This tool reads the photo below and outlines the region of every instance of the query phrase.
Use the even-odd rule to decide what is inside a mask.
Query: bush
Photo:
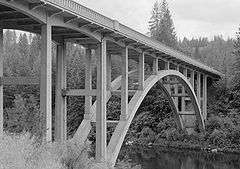
[[[33,137],[33,136],[40,139],[42,137],[43,131],[43,127],[45,122],[43,119],[43,114],[41,114],[39,110],[39,106],[36,99],[33,95],[29,95],[28,97],[24,98],[20,95],[15,95],[15,98],[13,107],[11,108],[4,109],[4,130],[10,133],[18,134],[26,132],[30,133],[30,136]]]
[[[141,132],[139,137],[141,141],[142,140],[148,142],[153,142],[155,139],[155,134],[156,136],[155,132],[148,127],[144,127]]]
[[[214,145],[217,146],[221,146],[226,145],[227,141],[227,134],[223,131],[216,129],[210,134],[210,135],[208,139],[209,143]]]
[[[186,133],[180,131],[174,128],[170,128],[170,129],[165,130],[165,135],[167,140],[170,141],[183,141],[186,137]]]
[[[206,127],[208,131],[208,132],[212,132],[216,129],[218,130],[222,129],[223,125],[222,123],[222,119],[218,116],[213,116],[209,118],[206,123]]]
[[[163,131],[164,130],[166,130],[170,128],[176,128],[176,126],[177,128],[176,123],[174,118],[168,118],[164,119],[160,122],[159,123],[157,126],[157,132],[159,133]]]
[[[213,116],[209,118],[206,123],[206,127],[208,132],[211,133],[216,129],[219,130],[223,130],[232,131],[235,127],[235,126],[231,118],[227,117],[225,117]]]
[[[234,144],[238,145],[240,142],[240,127],[236,127],[236,128],[227,134],[227,138],[231,141],[232,144]]]
[[[132,166],[131,161],[125,160],[121,160],[123,161],[119,161],[116,165],[115,169],[141,169],[141,166],[139,165]]]

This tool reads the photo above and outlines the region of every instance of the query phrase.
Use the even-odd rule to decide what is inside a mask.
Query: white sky
[[[240,0],[168,0],[169,6],[173,19],[177,34],[179,38],[183,38],[184,36],[189,38],[196,37],[207,37],[211,38],[215,35],[221,35],[225,38],[231,37],[235,39],[235,33],[240,25]],[[148,28],[148,22],[150,18],[153,5],[156,0],[76,0],[77,2],[111,18],[115,19],[124,24],[140,32],[145,34],[149,31]]]

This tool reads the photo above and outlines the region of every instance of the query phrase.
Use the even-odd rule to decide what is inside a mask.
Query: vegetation
[[[152,15],[150,20],[149,23],[151,37],[159,41],[168,46],[172,47],[176,49],[177,47],[177,39],[174,26],[173,23],[173,21],[171,17],[170,11],[168,8],[168,4],[166,0],[163,0],[160,4],[157,0],[155,3],[152,11]]]

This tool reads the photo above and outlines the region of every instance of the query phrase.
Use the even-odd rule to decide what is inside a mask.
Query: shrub
[[[141,132],[139,138],[142,140],[144,140],[148,142],[153,142],[155,139],[155,135],[156,135],[154,131],[148,127],[144,127]]]
[[[118,162],[117,163],[115,169],[139,169],[143,168],[139,165],[135,165],[134,167],[131,163],[132,162],[127,160],[123,160]]]
[[[236,128],[232,130],[232,131],[227,134],[227,138],[231,141],[232,144],[239,144],[240,142],[240,127],[236,127]]]
[[[33,95],[29,95],[28,98],[24,98],[20,95],[15,95],[15,98],[13,107],[11,108],[4,109],[4,125],[5,131],[6,131],[10,133],[18,134],[26,132],[30,133],[31,138],[33,136],[39,139],[42,137],[43,132],[43,128],[45,121],[43,120],[43,116],[40,112],[39,110],[39,106],[36,99]]]
[[[159,133],[164,130],[167,130],[169,128],[176,128],[176,123],[174,118],[165,118],[167,119],[163,119],[162,122],[161,120],[157,126],[157,132]]]
[[[167,140],[170,141],[183,141],[186,137],[184,132],[180,132],[180,131],[174,128],[170,128],[170,129],[165,130],[165,135]]]
[[[222,129],[223,125],[222,120],[219,116],[213,116],[209,118],[206,123],[206,127],[209,132],[213,132],[216,128],[218,130]]]
[[[216,146],[221,146],[226,144],[227,142],[227,136],[225,132],[217,129],[215,129],[210,135],[208,139],[210,141],[208,142]]]

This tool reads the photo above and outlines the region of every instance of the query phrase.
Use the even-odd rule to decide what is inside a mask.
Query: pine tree
[[[152,9],[152,14],[151,18],[149,22],[150,32],[152,37],[156,37],[157,35],[157,31],[159,27],[158,25],[159,25],[161,17],[159,16],[161,16],[160,11],[160,5],[157,0],[154,4],[153,11]]]
[[[29,64],[31,71],[31,75],[34,76],[39,76],[40,70],[40,64],[41,58],[40,54],[41,48],[41,39],[40,35],[33,35],[29,38],[31,38],[31,42],[29,52]]]
[[[193,38],[190,42],[192,48],[194,48],[194,50],[193,57],[198,60],[201,60],[202,58],[200,51],[200,48],[207,46],[208,42],[208,40],[209,39],[205,38],[199,37],[201,38],[195,39]]]
[[[166,0],[163,0],[161,4],[160,5],[158,1],[155,2],[152,13],[152,16],[149,22],[149,25],[152,38],[153,38],[163,43],[168,46],[172,47],[176,49],[177,47],[177,39],[175,31],[175,29],[172,18],[171,17],[170,11],[168,7],[168,4]]]
[[[30,74],[29,57],[29,47],[28,38],[25,32],[24,34],[20,34],[18,45],[19,55],[20,55],[18,59],[19,60],[18,63],[18,67],[17,71],[19,76],[29,76]]]
[[[240,71],[240,27],[239,30],[236,34],[236,40],[234,44],[234,50],[235,48],[234,53],[234,54],[236,57],[236,62],[234,68],[235,66],[236,71]]]
[[[6,30],[6,32],[4,34],[4,53],[3,51],[4,59],[4,76],[15,76],[15,66],[17,61],[18,55],[19,51],[18,53],[17,40],[17,36],[15,31],[10,30]]]

